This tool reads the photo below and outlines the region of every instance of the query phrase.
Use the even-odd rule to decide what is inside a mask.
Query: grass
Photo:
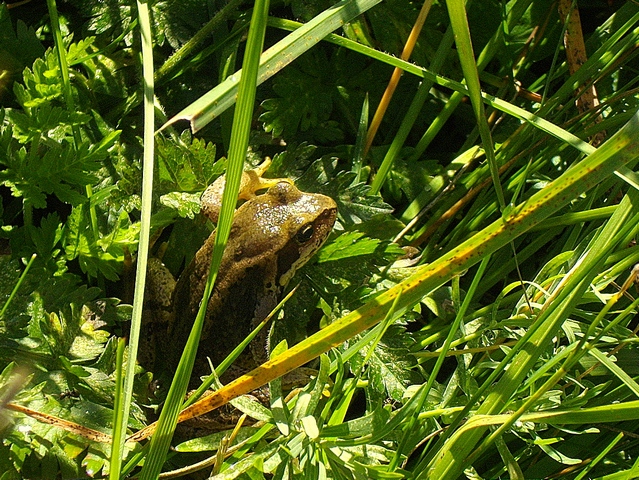
[[[6,478],[92,476],[157,478],[159,472],[204,465],[219,477],[386,478],[634,478],[638,463],[636,301],[637,227],[639,136],[636,46],[639,42],[639,11],[634,3],[580,4],[588,59],[576,70],[567,64],[563,37],[573,34],[553,8],[533,0],[412,5],[349,0],[330,7],[262,3],[214,13],[193,27],[190,13],[163,2],[137,5],[137,11],[71,3],[58,14],[4,8],[0,21],[11,30],[0,42],[12,55],[5,71],[0,136],[3,192],[2,325],[3,405],[37,409],[38,419],[12,413],[12,425],[4,428],[0,457]],[[290,176],[301,189],[331,195],[339,205],[339,223],[323,250],[297,275],[272,332],[272,357],[267,363],[181,410],[204,314],[203,307],[166,399],[148,394],[151,375],[135,364],[144,287],[144,258],[148,243],[168,244],[163,260],[176,274],[209,232],[195,221],[198,193],[226,168],[227,186],[213,263],[218,262],[231,222],[243,162],[254,164],[272,155],[272,177]],[[230,402],[258,423],[179,442],[172,438],[176,423]],[[368,152],[367,130],[394,67],[403,72]],[[314,377],[287,396],[279,377],[311,361]],[[409,60],[399,56],[421,9],[426,21]],[[122,283],[133,253],[139,262],[132,310]],[[242,396],[268,383],[272,401],[267,408]],[[114,436],[113,448],[82,437],[80,426]],[[598,106],[580,111],[576,99],[595,85]],[[153,90],[153,66],[173,56]],[[419,250],[413,261],[399,258],[409,246]],[[179,120],[188,120],[199,138],[193,138]],[[144,72],[145,91],[139,84],[133,71]],[[162,401],[158,424],[149,420]],[[158,163],[151,190],[152,158]]]

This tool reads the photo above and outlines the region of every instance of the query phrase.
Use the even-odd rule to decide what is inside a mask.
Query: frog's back
[[[193,374],[194,379],[210,374],[209,357],[214,366],[218,366],[234,348],[248,336],[256,324],[263,320],[277,304],[279,293],[264,283],[264,279],[275,273],[267,271],[268,267],[260,263],[241,269],[230,258],[233,252],[227,252],[223,260],[213,292],[209,300]],[[203,255],[210,261],[210,256],[204,246],[187,268],[176,286],[173,305],[176,320],[169,335],[176,356],[170,362],[175,369],[185,346],[199,308],[199,300],[203,295],[205,282],[209,273],[208,262],[201,262],[198,255]],[[239,361],[243,369],[247,370],[256,366],[254,359],[254,346],[251,353],[245,351]],[[267,327],[257,340],[258,344],[265,342]],[[266,360],[266,347],[264,350],[260,360]],[[212,247],[214,235],[207,242]]]

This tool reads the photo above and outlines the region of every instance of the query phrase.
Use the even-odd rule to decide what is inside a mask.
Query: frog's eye
[[[313,237],[314,231],[314,226],[311,224],[307,224],[300,229],[295,236],[296,240],[299,244],[303,244],[309,241]]]

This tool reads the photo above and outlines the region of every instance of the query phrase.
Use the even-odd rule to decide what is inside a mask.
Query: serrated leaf
[[[154,37],[159,46],[166,42],[176,49],[180,47],[192,37],[209,17],[202,15],[202,3],[196,0],[182,1],[177,2],[162,0],[153,3]]]
[[[425,161],[410,163],[406,162],[404,158],[408,152],[403,150],[400,155],[393,163],[393,167],[389,173],[389,181],[385,182],[384,188],[386,199],[398,202],[402,200],[402,193],[409,202],[415,199],[419,195],[430,199],[445,183],[446,179],[444,169],[435,161]]]
[[[370,186],[363,183],[352,185],[356,175],[354,172],[341,172],[322,188],[322,192],[332,197],[338,203],[338,211],[340,219],[343,220],[345,225],[351,225],[360,223],[371,219],[377,215],[390,213],[394,210],[391,206],[384,202],[380,196],[369,196]]]
[[[129,29],[130,24],[135,15],[131,6],[127,4],[123,4],[117,0],[107,0],[99,2],[73,2],[87,20],[87,28],[95,33],[100,34],[110,31],[114,37],[122,34]]]
[[[428,296],[424,297],[423,302],[433,314],[439,318],[451,321],[455,314],[454,308],[452,308],[453,303],[452,294],[452,288],[448,286],[443,286],[430,293]]]
[[[68,64],[72,65],[78,62],[78,60],[82,59],[87,56],[87,51],[91,45],[95,42],[95,37],[89,36],[77,41],[70,44],[67,49],[66,56]]]
[[[273,89],[278,96],[264,100],[261,105],[265,111],[259,118],[263,125],[264,130],[277,136],[304,138],[312,142],[328,142],[342,139],[344,135],[339,127],[339,123],[330,119],[333,108],[333,97],[336,92],[335,86],[326,82],[334,82],[333,77],[323,78],[329,70],[326,59],[312,52],[302,57],[293,65],[282,71],[274,80]]]
[[[416,343],[411,335],[407,334],[406,329],[401,325],[396,324],[389,327],[381,342],[376,345],[375,349],[369,358],[369,362],[366,366],[370,385],[377,395],[371,392],[372,397],[378,396],[383,399],[387,395],[396,401],[401,402],[407,387],[418,382],[418,375],[412,369],[417,362],[411,352],[411,347]],[[362,351],[352,359],[353,368],[359,368],[362,361],[365,357],[367,351]]]
[[[194,219],[196,215],[201,211],[200,194],[195,194],[183,192],[172,192],[160,197],[160,202],[164,205],[177,211],[182,218]]]
[[[7,119],[14,124],[13,135],[19,142],[24,144],[33,139],[39,139],[41,134],[60,142],[66,137],[72,138],[72,126],[83,125],[89,122],[92,118],[91,116],[81,112],[68,112],[66,109],[48,104],[44,104],[36,108],[30,109],[29,113],[22,113],[13,109],[7,109]]]
[[[331,196],[330,187],[326,184],[335,176],[338,159],[333,156],[323,156],[312,163],[296,181],[296,185],[303,191],[320,191],[325,194]]]
[[[91,374],[87,372],[85,368],[79,365],[75,365],[70,362],[66,357],[60,356],[59,358],[62,365],[68,372],[80,378],[87,377]]]
[[[23,72],[23,84],[18,83],[14,84],[14,93],[21,106],[25,108],[33,108],[48,103],[57,98],[62,96],[62,87],[59,69],[57,59],[52,49],[48,49],[45,53],[44,58],[37,58],[34,62],[31,68],[25,68]]]
[[[305,172],[309,169],[309,165],[313,162],[312,157],[313,153],[317,150],[316,146],[303,142],[301,143],[288,145],[285,151],[277,154],[273,157],[272,162],[268,172],[277,177],[288,177],[296,179],[300,176],[301,172]],[[324,183],[328,181],[328,177],[322,177],[316,176],[312,178],[319,183]],[[298,180],[295,184],[300,188],[306,191],[303,180]],[[314,165],[319,161],[317,160],[312,164]]]
[[[299,130],[303,132],[316,127],[322,122],[327,121],[332,110],[332,100],[331,95],[321,83],[319,78],[306,73],[294,67],[289,67],[275,77],[273,89],[280,97],[264,100],[261,105],[265,111],[259,119],[263,124],[265,131],[270,132],[277,137],[284,135],[293,136]]]
[[[36,58],[40,57],[44,54],[45,50],[36,33],[34,27],[28,27],[22,20],[18,20],[14,31],[12,20],[6,5],[3,5],[0,9],[0,53],[3,59],[3,69],[11,75],[15,75],[28,65],[32,65]]]
[[[407,361],[399,362],[402,357],[391,354],[380,345],[371,357],[368,372],[370,385],[385,396],[387,395],[395,401],[401,401],[404,395],[406,388],[414,379],[414,373],[407,369]]]
[[[54,255],[54,249],[60,240],[62,235],[62,229],[63,225],[57,213],[52,213],[41,220],[39,228],[32,225],[28,227],[29,235],[35,246],[35,249],[41,259],[48,260]]]
[[[29,203],[38,208],[45,208],[46,194],[54,194],[61,200],[72,205],[77,205],[86,201],[85,186],[97,182],[97,176],[91,172],[99,170],[106,155],[108,147],[116,140],[119,133],[114,133],[97,145],[90,146],[88,142],[84,142],[76,148],[69,142],[48,142],[48,149],[36,156],[30,154],[25,147],[17,149],[10,144],[6,156],[1,162],[8,168],[0,171],[0,182],[11,188],[13,196],[22,197]],[[65,118],[70,120],[75,117],[79,122],[91,117],[84,115],[71,116],[58,109],[52,109],[44,108],[48,113],[58,112],[57,119]],[[17,119],[27,119],[24,115],[17,113],[12,116]]]
[[[171,142],[158,137],[157,141],[158,175],[158,192],[163,193],[176,191],[187,192],[203,191],[211,183],[213,179],[224,171],[225,162],[215,161],[216,155],[216,144],[199,139],[193,139],[186,129],[181,135],[178,142]]]
[[[124,261],[125,251],[132,252],[136,251],[139,232],[139,223],[132,224],[126,212],[122,211],[112,218],[112,222],[109,233],[96,240],[88,218],[87,213],[83,208],[75,207],[67,221],[67,233],[64,244],[64,248],[68,261],[77,258],[83,271],[92,276],[103,275],[107,278],[115,281]]]

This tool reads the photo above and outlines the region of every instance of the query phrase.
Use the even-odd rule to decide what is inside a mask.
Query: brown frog
[[[222,260],[215,286],[208,304],[192,380],[210,373],[208,357],[216,367],[271,311],[278,303],[281,293],[298,268],[305,264],[326,240],[335,222],[337,210],[335,202],[329,197],[320,194],[300,192],[289,179],[263,179],[262,175],[269,165],[268,160],[255,169],[243,173],[239,197],[245,201],[235,212],[230,235]],[[164,371],[174,371],[181,355],[197,312],[208,276],[215,235],[213,232],[175,284],[169,279],[160,281],[164,308],[169,311],[165,339],[156,334],[156,352],[160,352]],[[213,222],[217,221],[225,179],[221,177],[206,190],[202,197],[202,210]],[[247,371],[267,359],[268,348],[265,335],[256,337],[250,346],[250,353],[241,357],[240,370]],[[165,300],[173,289],[172,302]],[[255,193],[266,188],[266,192],[260,195]],[[231,380],[228,374],[223,380]]]

